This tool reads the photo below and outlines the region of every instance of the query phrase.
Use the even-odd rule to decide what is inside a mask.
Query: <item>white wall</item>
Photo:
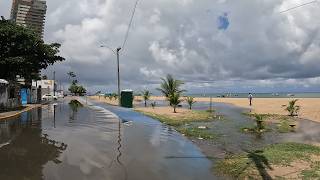
[[[8,86],[9,85],[5,84],[0,83],[0,106],[5,106],[7,104],[8,98],[8,92],[7,88]]]

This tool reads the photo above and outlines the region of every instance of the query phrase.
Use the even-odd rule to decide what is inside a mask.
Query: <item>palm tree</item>
[[[151,105],[153,109],[155,108],[156,104],[156,102],[152,102]]]
[[[115,100],[119,99],[118,98],[118,95],[115,93],[112,94],[112,95]]]
[[[182,81],[174,79],[172,76],[173,75],[168,74],[166,78],[161,78],[162,82],[160,86],[161,87],[156,89],[158,90],[167,98],[175,93],[180,93],[180,94],[186,90],[180,90],[180,86],[184,84]]]
[[[142,96],[144,100],[145,103],[145,107],[147,107],[147,100],[149,100],[151,95],[151,94],[149,90],[146,90],[142,91]]]
[[[182,81],[174,79],[172,76],[173,75],[168,74],[166,78],[161,78],[162,82],[160,86],[161,87],[156,89],[161,92],[166,98],[169,102],[171,106],[172,105],[169,99],[169,97],[174,95],[176,93],[180,94],[179,95],[179,97],[182,92],[185,92],[185,90],[181,90],[180,87],[180,86],[184,84]]]
[[[71,81],[71,79],[76,77],[75,73],[71,71],[70,70],[67,74],[69,78],[69,81]]]
[[[297,115],[299,110],[300,110],[300,106],[296,105],[296,103],[298,100],[299,99],[294,99],[296,100],[289,101],[289,104],[285,106],[287,107],[284,109],[288,111],[290,116],[294,116]]]
[[[176,108],[182,101],[180,98],[180,93],[176,92],[175,92],[169,96],[168,99],[170,103],[170,104],[173,108],[174,109],[174,113],[178,113],[176,112]]]
[[[263,116],[258,114],[256,114],[254,115],[257,126],[257,128],[258,132],[259,132],[264,129],[264,124],[263,126],[264,119],[263,121]]]
[[[174,79],[172,76],[173,75],[168,74],[166,78],[161,78],[162,80],[162,84],[161,82],[160,88],[157,88],[166,98],[169,102],[171,107],[172,106],[174,109],[174,113],[176,113],[176,108],[181,102],[180,97],[181,93],[185,91],[185,90],[180,89],[180,86],[184,84],[182,81]]]
[[[70,71],[67,73],[70,78],[72,78],[76,77],[75,73],[71,71]]]
[[[186,100],[189,106],[190,111],[191,110],[193,105],[196,101],[195,102],[194,97],[186,97]]]

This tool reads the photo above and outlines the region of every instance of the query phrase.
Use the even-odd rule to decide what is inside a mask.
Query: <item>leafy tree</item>
[[[73,79],[72,81],[73,83],[75,76],[76,78],[76,74],[74,72],[70,71],[67,73],[69,81],[71,81],[71,79]]]
[[[150,98],[151,94],[149,90],[145,90],[143,91],[142,92],[142,96],[144,100],[145,104],[145,107],[147,107],[147,102]]]
[[[41,38],[37,34],[31,30],[25,27],[17,25],[9,21],[0,20],[0,77],[9,80],[15,80],[16,76],[19,75],[23,77],[30,83],[31,79],[38,78],[41,70],[46,68],[50,65],[52,65],[57,62],[65,60],[64,58],[58,55],[59,53],[60,44],[56,43],[49,44],[45,44]]]
[[[76,74],[74,72],[70,71],[66,74],[71,78],[75,78],[76,76]]]
[[[77,95],[83,96],[86,92],[86,90],[83,86],[79,85],[76,84],[78,83],[73,82],[69,88],[68,90],[72,93],[72,94]]]
[[[77,94],[81,96],[82,96],[86,93],[86,89],[84,87],[80,85],[80,86],[77,87]]]
[[[41,78],[41,79],[46,80],[48,79],[47,75],[43,75]]]
[[[195,102],[194,97],[187,97],[186,100],[187,104],[188,103],[190,111],[191,110],[194,103],[196,103],[196,100]]]
[[[178,113],[176,112],[176,108],[182,101],[180,98],[180,93],[176,92],[172,93],[174,94],[169,95],[169,98],[168,99],[170,103],[174,110],[174,113]]]
[[[76,94],[78,89],[78,88],[77,84],[73,83],[72,83],[68,90],[73,94]]]
[[[296,100],[289,101],[289,104],[285,106],[287,107],[284,109],[288,111],[290,116],[294,116],[298,115],[299,109],[300,111],[300,106],[296,105],[296,103],[298,100],[299,99],[294,99]]]
[[[78,80],[74,79],[76,80],[72,80],[72,84],[78,84]]]

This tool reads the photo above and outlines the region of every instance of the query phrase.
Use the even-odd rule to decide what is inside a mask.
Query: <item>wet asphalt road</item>
[[[211,163],[194,144],[169,127],[131,110],[98,104],[91,104],[84,106],[74,101],[70,103],[67,99],[23,114],[18,118],[0,122],[0,180],[40,179],[67,180],[72,179],[109,180],[145,180],[170,179],[174,180],[219,179],[213,176]]]

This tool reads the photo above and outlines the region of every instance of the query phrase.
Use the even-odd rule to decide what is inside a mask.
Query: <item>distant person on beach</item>
[[[248,96],[248,97],[250,105],[251,106],[252,106],[252,102],[253,96],[250,92]]]

